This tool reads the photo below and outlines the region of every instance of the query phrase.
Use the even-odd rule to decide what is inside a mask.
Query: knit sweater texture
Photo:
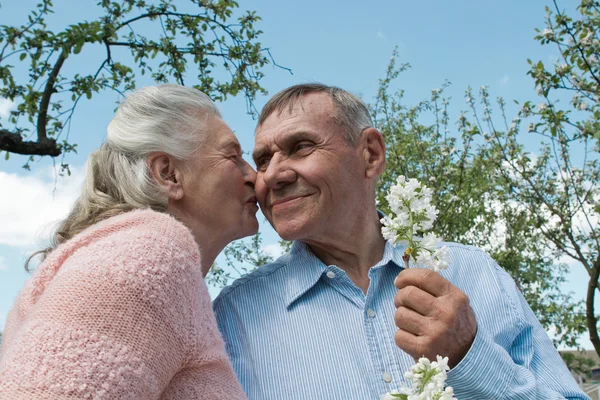
[[[95,224],[54,250],[36,270],[19,295],[7,319],[0,356],[0,399],[246,399],[230,365],[215,320],[207,287],[201,274],[199,249],[190,231],[182,224],[169,215],[148,210],[138,210],[119,215]]]

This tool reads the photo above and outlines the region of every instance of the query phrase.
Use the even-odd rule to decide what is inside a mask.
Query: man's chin
[[[299,226],[295,224],[289,224],[289,221],[284,222],[271,224],[275,230],[282,239],[290,241],[297,240],[302,240],[305,235],[305,226]]]

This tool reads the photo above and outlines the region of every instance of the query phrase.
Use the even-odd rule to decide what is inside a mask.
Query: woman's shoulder
[[[108,300],[120,298],[137,299],[147,305],[152,304],[162,307],[167,304],[182,304],[181,296],[191,297],[203,287],[199,250],[189,229],[169,215],[149,210],[139,210],[121,214],[95,224],[55,249],[36,270],[32,278],[25,286],[20,296],[24,312],[42,299],[45,293],[55,293],[45,297],[47,301],[64,301],[79,288],[79,306],[94,302],[96,298]]]
[[[147,209],[127,212],[107,219],[90,227],[55,250],[56,254],[51,254],[48,261],[58,262],[61,266],[59,273],[66,273],[74,269],[101,276],[111,276],[120,275],[127,279],[150,279],[173,274],[183,275],[191,273],[196,275],[200,270],[200,255],[198,247],[189,229],[170,215]]]
[[[123,213],[100,222],[90,227],[72,240],[75,247],[82,246],[100,247],[100,251],[109,256],[114,255],[113,251],[122,248],[126,250],[136,250],[137,254],[153,253],[158,251],[164,252],[166,247],[171,252],[198,253],[198,247],[189,229],[182,223],[169,214],[145,209]]]
[[[193,240],[191,232],[184,224],[168,213],[155,211],[151,209],[138,209],[131,211],[125,212],[104,220],[92,226],[82,233],[90,235],[102,235],[103,232],[116,232],[125,231],[131,233],[135,233],[151,237],[164,238],[168,240],[179,240],[186,241]]]

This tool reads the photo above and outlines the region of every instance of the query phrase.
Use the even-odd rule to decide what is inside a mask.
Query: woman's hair
[[[195,89],[170,84],[141,88],[128,95],[120,105],[108,127],[106,142],[88,158],[82,192],[67,217],[60,222],[53,236],[49,247],[34,254],[26,263],[26,270],[32,257],[41,254],[42,260],[58,246],[95,223],[124,212],[136,209],[149,208],[163,212],[167,210],[168,196],[159,189],[151,175],[147,161],[150,154],[159,151],[179,160],[186,160],[199,148],[204,137],[204,126],[207,118],[211,115],[221,116],[218,109],[207,95]]]

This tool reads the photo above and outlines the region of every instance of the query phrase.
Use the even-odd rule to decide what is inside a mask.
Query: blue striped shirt
[[[366,295],[349,278],[344,271],[333,265],[325,265],[302,242],[294,242],[290,253],[238,280],[223,290],[213,304],[226,347],[234,368],[250,400],[356,399],[360,400],[379,399],[381,395],[402,386],[404,379],[403,374],[415,363],[412,358],[397,347],[394,341],[394,279],[401,270],[403,247],[386,244],[383,259],[369,270],[370,284]],[[468,295],[478,323],[478,332],[470,350],[462,361],[448,373],[447,384],[453,387],[458,400],[477,399],[589,399],[578,387],[547,335],[508,274],[480,249],[447,242],[450,252],[450,267],[441,274]]]

